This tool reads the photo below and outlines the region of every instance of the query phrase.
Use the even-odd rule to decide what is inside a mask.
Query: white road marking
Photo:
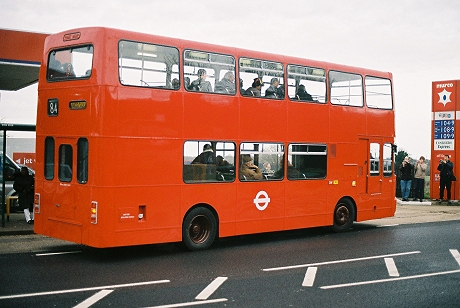
[[[385,258],[385,263],[390,277],[398,277],[400,276],[398,270],[396,266],[393,258]]]
[[[35,255],[37,256],[44,256],[59,255],[68,254],[81,253],[81,251],[67,251],[69,252],[64,252],[48,253],[41,253]]]
[[[397,253],[393,254],[381,255],[366,257],[350,259],[339,260],[322,262],[317,263],[305,264],[295,265],[291,266],[277,267],[273,268],[261,269],[264,271],[273,271],[284,270],[315,266],[326,265],[342,263],[353,262],[367,260],[382,258],[389,257],[399,256],[422,253],[419,251],[411,251],[413,252]]]
[[[449,250],[459,265],[460,265],[460,255],[459,251],[454,249],[451,249]]]
[[[378,228],[383,227],[388,227],[399,226],[399,224],[390,224],[386,225],[379,225],[375,226]]]
[[[303,281],[302,286],[308,287],[312,287],[313,286],[317,271],[317,267],[308,267],[306,274]]]
[[[221,299],[208,300],[204,301],[199,301],[182,303],[165,305],[157,306],[145,307],[148,308],[168,308],[183,307],[200,305],[216,303],[227,301],[229,300],[225,298],[221,298]]]
[[[5,299],[21,298],[28,297],[41,296],[50,295],[63,294],[68,293],[83,292],[97,290],[109,289],[118,288],[132,287],[146,285],[165,283],[170,282],[169,280],[158,280],[156,281],[151,281],[135,283],[124,284],[104,286],[96,287],[92,287],[76,289],[72,289],[56,291],[41,292],[35,293],[30,293],[11,295],[4,296],[0,296],[0,300]]]
[[[112,290],[102,290],[97,293],[76,306],[73,307],[76,308],[87,308],[89,307],[103,298],[112,292],[114,291]]]
[[[229,277],[217,277],[214,281],[209,284],[201,293],[197,295],[195,299],[200,300],[205,300],[209,298],[209,296],[213,294],[228,278]]]
[[[330,289],[348,287],[364,285],[370,284],[374,284],[388,282],[405,280],[421,278],[436,276],[460,273],[460,270],[454,270],[450,271],[433,273],[418,275],[404,277],[390,278],[378,280],[366,281],[359,282],[353,283],[339,284],[337,285],[323,286],[319,288],[323,289]]]

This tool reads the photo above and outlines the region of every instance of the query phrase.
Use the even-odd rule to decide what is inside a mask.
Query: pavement
[[[460,220],[460,203],[456,201],[449,205],[445,202],[441,204],[438,202],[430,200],[422,202],[416,201],[406,201],[404,202],[398,199],[396,212],[394,217],[365,221],[366,224],[387,225],[401,224],[420,223],[454,220]],[[33,224],[27,224],[23,213],[11,213],[8,222],[6,214],[4,217],[5,222],[3,228],[0,223],[0,236],[13,235],[27,235],[34,234]]]
[[[5,214],[0,224],[0,236],[9,235],[25,235],[34,233],[34,229],[33,224],[27,224],[25,218],[24,213],[10,213],[9,217]]]

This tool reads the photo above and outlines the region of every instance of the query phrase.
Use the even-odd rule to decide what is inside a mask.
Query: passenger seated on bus
[[[190,84],[190,78],[188,77],[184,77],[184,86],[187,90],[189,88]]]
[[[230,164],[229,162],[224,159],[221,155],[217,155],[219,156],[216,156],[216,165],[219,166],[229,166]]]
[[[255,78],[253,82],[251,87],[246,90],[244,95],[258,97],[262,96],[261,95],[261,89],[263,85],[263,81],[261,79],[257,78]]]
[[[265,174],[269,175],[273,175],[275,171],[271,169],[271,164],[269,162],[265,162],[263,165],[264,168],[262,172]]]
[[[220,155],[216,156],[216,170],[219,172],[228,174],[229,173],[235,174],[234,173],[234,166],[232,165],[227,161]]]
[[[71,77],[75,77],[75,72],[74,72],[72,64],[67,62],[63,65],[65,73],[65,76]]]
[[[210,144],[205,144],[203,147],[203,152],[196,157],[192,162],[192,164],[198,164],[196,163],[205,164],[216,164],[213,151]]]
[[[175,77],[172,81],[172,85],[173,89],[177,90],[178,89],[180,88],[180,83],[178,79],[176,78]]]
[[[189,90],[193,91],[208,92],[212,92],[212,87],[210,82],[206,80],[207,74],[205,69],[199,69],[197,74],[198,78],[192,82],[188,88]]]
[[[253,160],[249,154],[245,154],[241,155],[241,163],[240,172],[239,174],[240,180],[261,180],[263,179],[263,175],[261,170],[257,166],[253,164]]]
[[[284,92],[283,92],[281,87],[279,87],[279,79],[275,77],[276,78],[272,78],[270,84],[269,88],[267,89],[265,93],[265,97],[270,98],[284,98]]]
[[[233,73],[229,71],[228,71],[221,80],[222,81],[217,82],[215,88],[215,92],[220,93],[230,94],[234,94],[235,92],[235,77]]]
[[[295,98],[299,100],[309,101],[313,101],[313,99],[311,95],[306,91],[305,85],[301,84],[301,86],[300,84],[296,93]]]

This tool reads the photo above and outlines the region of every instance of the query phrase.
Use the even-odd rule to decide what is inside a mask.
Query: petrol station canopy
[[[0,90],[4,90],[15,91],[28,86],[38,81],[39,70],[43,52],[45,38],[50,34],[37,33],[4,29],[0,29]]]

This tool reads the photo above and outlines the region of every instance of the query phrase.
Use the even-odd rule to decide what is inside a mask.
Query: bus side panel
[[[286,225],[288,229],[295,229],[312,227],[330,225],[332,224],[332,209],[328,202],[328,187],[327,180],[315,180],[304,180],[288,181],[286,184],[286,206],[285,204]]]
[[[381,195],[377,195],[369,196],[363,195],[357,202],[357,221],[362,221],[381,218],[394,216],[396,208],[396,199],[390,200],[388,196]]]
[[[211,95],[204,93],[194,92],[184,94],[184,106],[183,123],[184,126],[183,137],[193,140],[197,140],[205,138],[209,139],[226,140],[233,140],[237,139],[238,129],[238,100],[234,96],[220,95]]]
[[[181,220],[179,216],[180,196],[180,186],[154,186],[152,187],[120,187],[116,189],[109,187],[97,190],[98,193],[94,195],[95,199],[99,199],[98,206],[98,223],[94,225],[90,224],[84,235],[84,242],[93,247],[102,247],[151,244],[169,242],[176,242],[181,240]]]
[[[100,115],[112,115],[108,117],[103,117],[104,129],[101,133],[105,135],[112,135],[115,131],[117,136],[124,137],[136,136],[136,138],[149,137],[153,137],[165,139],[176,138],[181,134],[182,130],[183,120],[182,93],[177,91],[162,90],[124,86],[120,86],[113,88],[108,88],[105,94],[108,99],[105,104],[103,100],[99,103],[102,108]]]
[[[286,230],[285,219],[285,184],[279,181],[261,181],[259,182],[242,182],[238,183],[238,189],[237,194],[236,231],[236,235]]]
[[[329,138],[329,118],[328,109],[331,107],[326,104],[313,103],[290,101],[288,104],[288,123],[287,132],[288,136],[287,140],[293,142],[313,142],[326,143]]]
[[[221,237],[232,236],[236,234],[235,228],[236,210],[236,199],[237,191],[235,183],[202,183],[198,184],[187,184],[182,187],[181,212],[180,218],[182,223],[187,211],[192,207],[196,205],[210,205],[217,213],[219,225],[219,236]]]
[[[331,105],[329,109],[330,113],[329,112],[330,116],[328,121],[330,129],[330,135],[329,141],[332,143],[350,143],[356,142],[357,135],[366,132],[366,126],[367,124],[363,115],[364,111],[365,113],[364,107],[357,107],[343,106]],[[352,153],[356,151],[355,149]]]
[[[240,138],[244,141],[260,141],[264,140],[269,141],[281,141],[286,140],[287,116],[286,101],[282,100],[258,98],[242,98],[240,106],[239,122]],[[278,129],[274,129],[275,126]]]
[[[390,140],[394,140],[395,133],[394,114],[394,110],[387,110],[367,108],[366,113],[367,127],[367,136],[386,136],[393,138]],[[392,143],[392,141],[388,142]]]

